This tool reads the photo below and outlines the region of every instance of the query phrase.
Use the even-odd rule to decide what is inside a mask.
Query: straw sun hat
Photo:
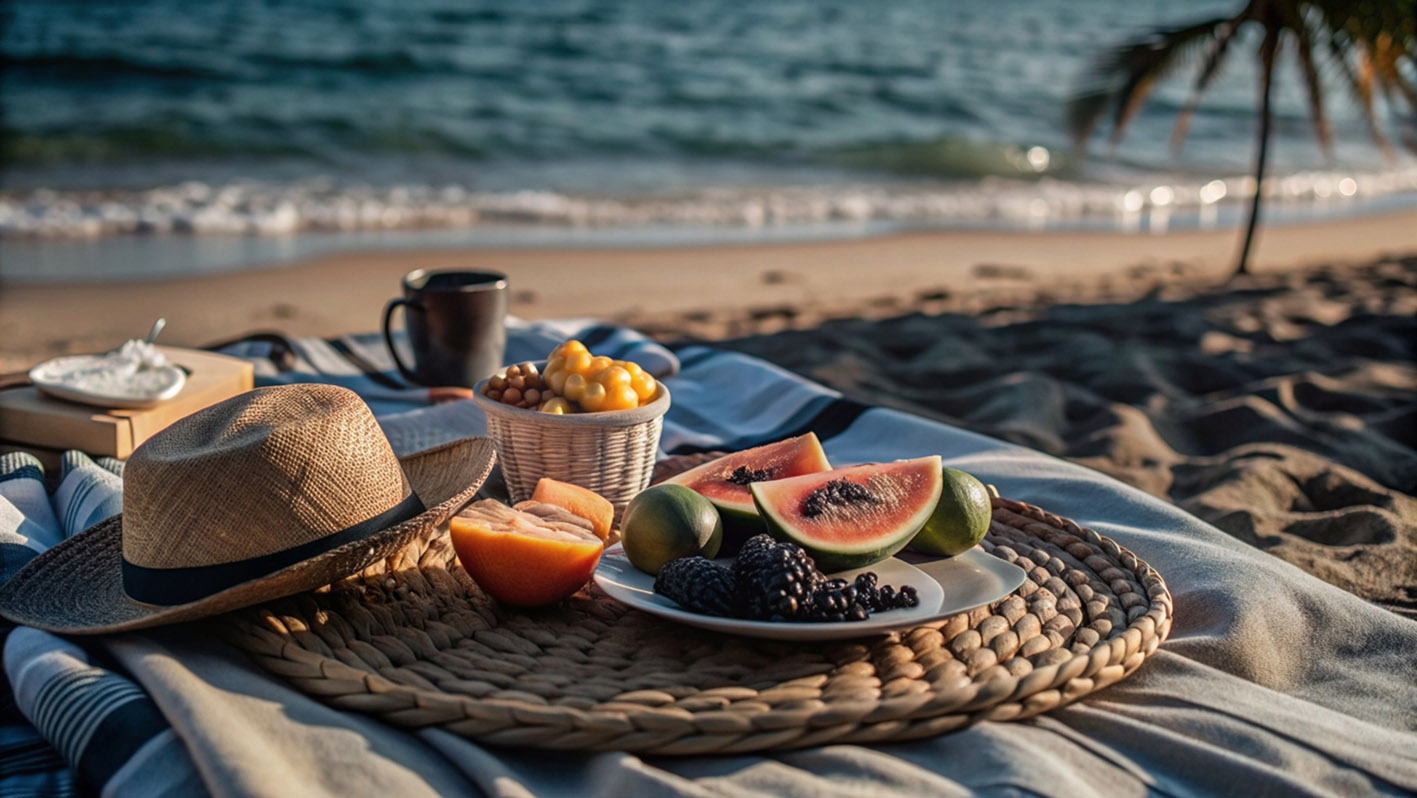
[[[204,409],[171,425],[134,451],[124,471],[124,514],[100,523],[36,557],[0,589],[0,614],[16,623],[63,633],[117,632],[201,618],[328,585],[398,551],[416,535],[444,522],[473,496],[490,472],[496,456],[489,439],[471,438],[398,459],[367,406],[351,391],[333,386],[301,384],[254,390]]]

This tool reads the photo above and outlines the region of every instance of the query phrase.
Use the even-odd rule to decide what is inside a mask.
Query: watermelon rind
[[[766,527],[746,486],[723,490],[718,489],[729,474],[740,465],[750,468],[763,468],[783,457],[789,458],[783,469],[787,477],[830,470],[831,466],[815,433],[809,432],[803,435],[727,454],[663,481],[688,487],[709,499],[719,511],[724,527],[723,555],[735,554],[742,543],[752,536],[766,531]],[[740,494],[740,498],[724,494]]]
[[[943,491],[942,463],[938,454],[925,457],[887,463],[858,465],[778,480],[750,484],[750,491],[769,533],[775,538],[800,545],[815,560],[818,568],[827,573],[865,567],[884,560],[904,548],[931,517]],[[891,520],[866,519],[872,528],[853,527],[859,539],[852,541],[828,541],[813,535],[812,524],[802,514],[802,504],[813,491],[837,478],[860,483],[872,478],[890,480],[892,474],[913,476],[920,484],[904,497],[905,508],[896,507]]]

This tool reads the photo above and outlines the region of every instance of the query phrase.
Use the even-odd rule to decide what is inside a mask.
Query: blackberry
[[[692,611],[721,616],[760,620],[804,622],[838,622],[866,620],[871,612],[917,606],[920,600],[914,586],[879,586],[875,572],[864,572],[852,580],[824,577],[808,554],[796,544],[777,541],[767,535],[758,535],[745,542],[731,568],[700,557],[678,558],[662,567],[653,589]]]
[[[898,593],[897,608],[904,608],[919,606],[919,600],[918,593],[915,587],[910,585],[906,585],[901,587]]]
[[[767,535],[757,535],[744,543],[733,565],[743,603],[744,618],[765,620],[797,620],[809,606],[811,597],[823,578],[811,557],[802,549],[794,544],[776,541]]]
[[[878,611],[887,610],[893,608],[896,602],[895,588],[889,585],[885,585],[879,589],[873,602],[874,608]]]
[[[653,590],[674,601],[687,610],[704,614],[728,617],[739,616],[739,593],[733,571],[728,567],[699,556],[692,556],[672,560],[662,567],[654,582]]]
[[[824,580],[814,593],[810,604],[800,620],[816,622],[838,622],[867,620],[871,609],[870,596],[858,589],[856,583],[849,583],[841,579]]]
[[[906,608],[918,606],[919,602],[918,592],[916,588],[910,585],[903,586],[898,590],[888,585],[866,594],[865,599],[872,611],[885,611],[900,608]]]

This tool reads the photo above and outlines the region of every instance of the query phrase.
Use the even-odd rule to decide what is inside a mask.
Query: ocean
[[[1115,150],[1096,140],[1081,159],[1063,131],[1062,106],[1093,54],[1142,30],[1235,9],[1231,1],[1058,0],[973,2],[778,0],[468,2],[460,0],[6,0],[0,14],[0,268],[9,280],[143,276],[248,265],[331,247],[698,242],[832,236],[901,228],[1152,229],[1233,224],[1250,191],[1257,99],[1253,40],[1240,43],[1194,117],[1183,150],[1170,148],[1171,127],[1190,90],[1190,70],[1161,85]],[[1337,140],[1330,156],[1318,148],[1297,72],[1286,58],[1278,81],[1272,160],[1273,220],[1332,217],[1409,203],[1417,193],[1417,167],[1411,157],[1383,158],[1353,101],[1337,90],[1328,95]]]

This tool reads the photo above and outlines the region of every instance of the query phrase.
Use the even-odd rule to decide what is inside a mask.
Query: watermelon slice
[[[733,555],[747,538],[766,531],[749,488],[751,483],[825,471],[832,468],[814,432],[804,435],[728,454],[664,481],[689,487],[710,500],[718,510],[724,523],[724,539],[720,554]]]
[[[926,457],[889,463],[860,465],[750,485],[751,494],[770,532],[776,538],[801,545],[814,559],[819,569],[826,573],[863,567],[881,561],[905,547],[931,516],[943,492],[942,462],[938,454]]]

